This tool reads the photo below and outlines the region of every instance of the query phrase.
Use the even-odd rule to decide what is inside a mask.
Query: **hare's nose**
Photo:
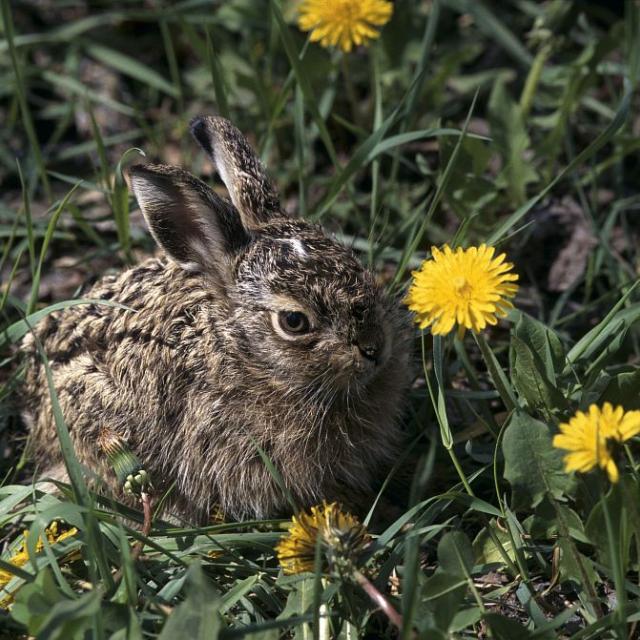
[[[380,351],[380,347],[375,344],[364,343],[366,344],[358,343],[358,348],[363,357],[375,363],[377,363]]]
[[[366,359],[378,365],[383,348],[383,340],[378,331],[369,330],[361,333],[355,341],[361,355]]]

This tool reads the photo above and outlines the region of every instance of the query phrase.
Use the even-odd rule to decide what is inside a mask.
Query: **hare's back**
[[[166,351],[169,358],[177,347],[198,333],[196,326],[203,308],[215,311],[217,304],[200,275],[187,272],[165,258],[158,259],[152,258],[119,274],[105,276],[82,295],[83,299],[95,300],[95,303],[79,304],[51,314],[41,321],[25,339],[23,346],[33,359],[28,374],[27,385],[42,386],[38,378],[43,374],[39,365],[38,342],[42,347],[54,373],[61,367],[71,364],[76,359],[86,355],[107,365],[126,348],[126,353],[134,360],[136,353]]]

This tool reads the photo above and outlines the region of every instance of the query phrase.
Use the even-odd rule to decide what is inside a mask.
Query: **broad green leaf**
[[[567,402],[562,394],[547,377],[545,365],[539,356],[522,340],[513,334],[511,338],[511,356],[513,384],[519,395],[525,399],[530,409],[543,411],[547,416],[567,408]]]
[[[220,597],[204,573],[199,563],[195,563],[189,568],[185,582],[186,596],[185,600],[178,605],[172,613],[165,624],[158,640],[173,640],[177,638],[187,638],[195,640],[215,640],[218,636],[222,623],[219,611]]]
[[[501,545],[502,549],[498,548],[496,542],[488,532],[486,527],[482,529],[473,541],[473,548],[475,556],[475,563],[479,565],[492,564],[506,565],[503,551],[511,561],[516,561],[516,555],[510,538],[507,532],[491,523],[486,526],[492,527],[493,532],[498,543]]]
[[[83,640],[87,637],[87,633],[94,627],[95,618],[100,609],[100,593],[94,590],[84,594],[76,599],[64,599],[54,604],[39,628],[37,636],[42,640]]]
[[[467,579],[456,573],[448,573],[444,571],[438,571],[424,581],[421,596],[421,606],[416,620],[420,620],[419,624],[424,621],[431,627],[446,633],[463,600],[468,586]]]
[[[635,370],[616,374],[609,382],[600,399],[600,403],[609,402],[615,406],[619,405],[623,406],[625,410],[640,410],[640,368],[633,369]]]
[[[600,580],[593,566],[593,561],[575,549],[575,546],[570,544],[570,541],[565,538],[560,538],[557,543],[560,553],[558,565],[561,581],[571,581],[581,585],[584,581],[584,577],[583,568],[590,582],[593,587]],[[578,565],[574,553],[578,553],[581,561],[582,567]]]
[[[293,584],[293,588],[287,597],[286,604],[277,619],[284,619],[304,614],[308,612],[312,604],[312,597],[308,594],[312,594],[313,590],[314,577],[306,576],[301,576],[296,578]]]
[[[439,567],[442,571],[455,575],[466,576],[471,573],[474,563],[474,555],[470,540],[464,532],[460,531],[452,531],[446,533],[441,539],[438,545],[437,551]]]
[[[247,633],[237,637],[248,638],[248,640],[279,640],[283,637],[289,637],[283,634],[280,630],[276,629],[263,629],[265,630],[253,631],[247,631]]]
[[[0,517],[3,517],[11,512],[19,503],[32,494],[33,490],[30,485],[25,486],[21,485],[7,485],[0,488]]]
[[[50,570],[46,569],[40,571],[33,582],[22,587],[16,596],[16,600],[10,613],[14,619],[27,627],[31,635],[35,635],[39,638],[54,640],[63,640],[74,638],[83,638],[84,631],[90,627],[100,605],[100,594],[96,591],[92,591],[83,595],[76,599],[69,599],[63,595],[57,586]]]
[[[482,618],[482,610],[478,607],[474,607],[470,608],[465,608],[459,609],[457,613],[454,616],[449,626],[449,632],[453,634],[454,633],[459,632],[472,627]]]
[[[588,377],[585,383],[585,387],[590,388],[593,382],[602,378],[602,374],[607,364],[613,364],[613,358],[620,352],[624,345],[629,331],[629,327],[622,324],[619,331],[604,345],[591,362],[587,363],[586,373]]]
[[[315,606],[316,578],[314,577],[299,583],[296,590],[299,595],[300,614],[310,612],[314,613],[318,607]],[[296,628],[295,633],[296,640],[313,640],[314,634],[310,625],[305,622]],[[314,629],[316,625],[319,620],[314,619]]]
[[[36,634],[39,630],[51,609],[57,603],[66,599],[59,591],[50,570],[40,571],[33,582],[22,587],[16,596],[15,601],[11,609],[11,617],[27,628],[30,634]]]
[[[570,485],[570,479],[563,469],[563,452],[552,446],[550,429],[543,423],[524,413],[520,412],[513,415],[505,431],[502,444],[504,459],[504,477],[510,483],[513,493],[513,509],[534,507],[540,503],[544,496],[549,494],[560,498]]]
[[[557,501],[553,504],[546,498],[538,505],[534,514],[526,519],[524,523],[527,532],[534,539],[542,538],[549,539],[557,537],[564,525],[569,536],[579,542],[588,544],[590,543],[584,531],[584,525],[581,517],[576,511]]]
[[[556,373],[561,371],[565,363],[565,352],[559,337],[553,330],[534,318],[525,313],[520,313],[519,318],[514,326],[513,333],[520,339],[527,344],[534,354],[536,354],[544,366],[544,371],[548,379],[552,384],[556,384]]]
[[[488,613],[483,616],[484,621],[491,630],[494,640],[526,640],[531,637],[529,631],[518,622],[509,618],[503,616],[496,613]]]

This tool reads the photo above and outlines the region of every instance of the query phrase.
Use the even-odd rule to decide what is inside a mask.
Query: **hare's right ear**
[[[250,228],[265,222],[275,217],[284,216],[276,188],[268,176],[261,162],[242,133],[229,121],[220,117],[200,116],[193,119],[190,123],[191,133],[203,149],[210,157],[227,189],[234,205],[238,211],[245,226]]]
[[[170,257],[186,269],[206,271],[216,276],[224,285],[231,277],[231,262],[236,253],[249,242],[249,236],[242,224],[238,213],[231,203],[221,198],[205,184],[184,170],[172,166],[147,164],[131,166],[128,171],[133,192],[154,238]]]

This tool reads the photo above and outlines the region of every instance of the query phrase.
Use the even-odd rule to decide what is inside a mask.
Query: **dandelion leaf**
[[[451,531],[442,536],[437,548],[438,564],[441,569],[452,574],[464,576],[471,573],[474,563],[474,555],[470,540],[464,532],[460,531]]]
[[[516,639],[523,640],[532,637],[526,628],[516,621],[505,617],[495,613],[487,613],[484,617],[484,621],[490,629],[493,637],[497,640],[512,640]]]
[[[632,371],[624,372],[615,375],[609,382],[601,397],[601,403],[608,402],[615,406],[619,405],[623,406],[625,410],[640,410],[640,368],[636,368]]]
[[[515,413],[511,419],[504,435],[502,446],[504,458],[504,476],[512,488],[512,505],[515,510],[537,506],[547,494],[559,498],[570,487],[571,479],[563,470],[562,452],[552,446],[551,436],[548,426],[524,413]]]
[[[94,618],[101,606],[99,592],[93,591],[71,600],[61,593],[50,570],[46,568],[39,572],[35,580],[21,588],[17,595],[11,614],[14,620],[25,625],[31,635],[54,640],[79,640],[86,637],[86,632],[92,628]]]
[[[438,637],[430,635],[437,631],[447,634],[450,626],[456,614],[463,602],[467,588],[467,579],[457,574],[439,570],[424,581],[422,588],[422,599],[416,619],[420,621],[419,627],[423,637]],[[428,630],[429,634],[425,635]]]
[[[535,351],[523,340],[514,334],[511,338],[511,363],[513,384],[519,396],[525,400],[528,407],[532,409],[541,411],[548,415],[566,408],[567,402],[563,395],[551,381],[547,373],[545,364],[539,354]]]
[[[507,532],[499,528],[495,524],[493,519],[489,525],[492,529],[493,535],[492,537],[487,527],[483,528],[476,537],[473,542],[473,549],[475,557],[475,564],[479,565],[506,564],[505,556],[515,563],[516,557],[511,540]]]
[[[593,566],[592,560],[579,552],[576,548],[571,545],[570,541],[565,538],[560,538],[557,544],[560,550],[558,566],[561,582],[570,581],[579,585],[584,582],[585,574],[592,586],[594,586],[599,582],[599,578]],[[579,558],[580,566],[578,563]]]
[[[514,335],[527,344],[533,353],[537,355],[543,366],[545,375],[552,384],[556,384],[556,373],[562,371],[565,365],[566,355],[562,344],[557,334],[543,323],[524,313],[520,313],[519,318],[514,327]]]
[[[177,638],[189,638],[195,640],[215,640],[218,636],[221,627],[219,595],[204,573],[201,566],[197,563],[193,563],[189,568],[186,578],[186,599],[178,605],[168,619],[158,640],[173,640]]]

